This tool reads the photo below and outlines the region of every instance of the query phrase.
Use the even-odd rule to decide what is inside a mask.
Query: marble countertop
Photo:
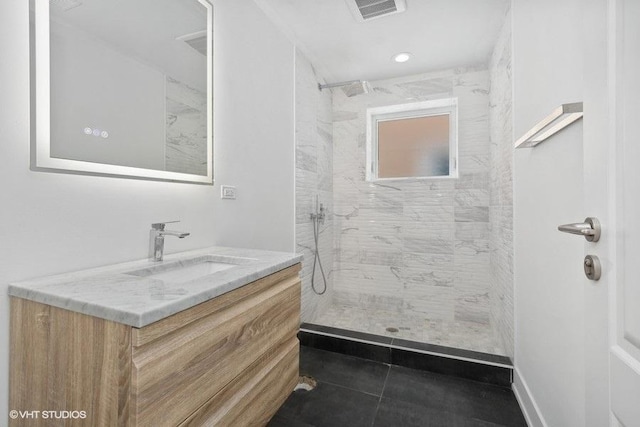
[[[160,262],[141,260],[92,269],[29,280],[11,284],[8,291],[9,295],[26,299],[140,328],[206,301],[300,262],[302,255],[288,253],[225,247],[211,247],[202,249],[168,255]],[[237,259],[239,263],[231,268],[189,281],[173,281],[144,276],[149,269],[161,266],[169,268],[173,265],[189,265],[196,258],[202,258],[212,254],[220,258]]]

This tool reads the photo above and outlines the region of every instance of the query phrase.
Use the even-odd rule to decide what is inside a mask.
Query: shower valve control
[[[584,259],[584,271],[587,278],[594,281],[598,281],[601,277],[602,270],[601,268],[601,264],[598,257],[594,255],[587,255]]]

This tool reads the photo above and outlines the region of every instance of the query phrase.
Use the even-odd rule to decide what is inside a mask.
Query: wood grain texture
[[[137,426],[177,425],[184,420],[250,366],[262,355],[274,346],[295,335],[299,324],[300,281],[297,275],[278,283],[233,305],[204,317],[144,346],[133,349],[133,365],[131,414]]]
[[[277,272],[244,286],[210,300],[151,324],[142,328],[133,328],[132,341],[134,347],[142,346],[149,343],[154,340],[205,316],[235,304],[243,299],[255,294],[259,293],[271,287],[277,283],[288,278],[297,277],[301,268],[301,264],[297,264]]]
[[[250,426],[265,425],[297,383],[299,350],[297,336],[300,318],[300,268],[298,264],[141,329],[18,298],[11,298],[10,409],[22,411],[86,411],[86,419],[63,419],[39,418],[10,420],[10,426],[126,426],[175,426],[188,421],[188,425],[209,425]]]
[[[180,425],[180,427],[213,426],[265,426],[293,390],[298,381],[299,375],[299,343],[294,335],[280,345],[267,352],[248,369],[242,373],[232,382],[201,407],[191,416]]]
[[[129,390],[128,372],[121,371],[124,363],[125,367],[131,358],[130,326],[124,325],[18,298],[11,298],[11,342],[10,409],[21,411],[86,411],[86,418],[82,419],[44,417],[42,413],[36,418],[11,420],[11,426],[112,426],[127,425],[126,402]]]

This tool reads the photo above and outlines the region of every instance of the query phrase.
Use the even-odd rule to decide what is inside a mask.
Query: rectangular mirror
[[[212,5],[206,0],[32,0],[31,58],[32,62],[32,170],[77,173],[208,184],[213,184],[213,80]]]

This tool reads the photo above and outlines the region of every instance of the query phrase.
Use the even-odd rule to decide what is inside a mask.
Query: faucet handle
[[[162,231],[164,231],[166,224],[177,223],[181,221],[179,220],[176,220],[172,221],[168,221],[156,223],[152,223],[151,225],[152,229]]]

